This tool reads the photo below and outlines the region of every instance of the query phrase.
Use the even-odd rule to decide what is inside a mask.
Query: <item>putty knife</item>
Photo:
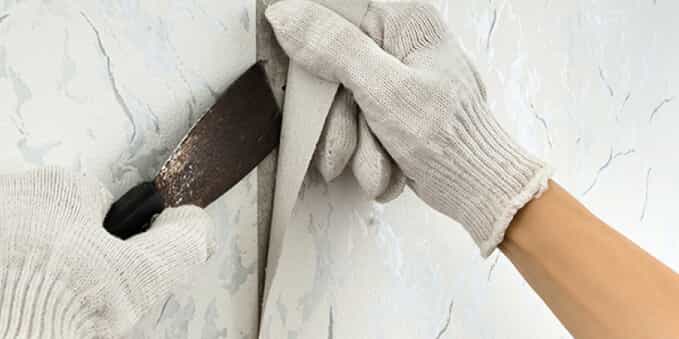
[[[104,226],[112,235],[125,239],[145,231],[149,226],[151,219],[166,208],[184,205],[194,205],[205,207],[218,198],[236,184],[257,166],[279,143],[281,123],[281,115],[264,72],[260,64],[255,64],[230,86],[211,109],[195,124],[163,166],[158,174],[152,182],[143,183],[133,188],[112,205],[104,221]]]

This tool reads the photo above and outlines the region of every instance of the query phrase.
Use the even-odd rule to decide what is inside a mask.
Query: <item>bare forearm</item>
[[[550,182],[550,187],[541,198],[530,203],[517,214],[509,229],[501,249],[560,320],[576,338],[679,338],[679,278],[675,273],[623,236],[598,219],[557,184]]]

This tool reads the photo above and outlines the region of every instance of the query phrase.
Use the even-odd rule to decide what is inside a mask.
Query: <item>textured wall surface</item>
[[[528,149],[550,161],[557,168],[556,179],[593,211],[670,266],[679,269],[675,210],[679,185],[678,129],[679,121],[679,65],[675,19],[676,2],[650,1],[480,1],[464,0],[439,3],[450,24],[480,70],[489,88],[491,106],[505,127]],[[501,253],[482,261],[467,234],[449,220],[429,209],[410,193],[384,207],[365,200],[349,175],[327,186],[316,173],[309,174],[280,258],[279,274],[271,287],[270,306],[263,317],[262,338],[569,338],[568,334]]]
[[[672,267],[679,270],[676,221],[679,162],[677,126],[679,122],[679,44],[674,17],[679,5],[668,1],[612,1],[445,0],[438,3],[484,77],[490,93],[490,105],[504,125],[524,146],[553,163],[557,170],[556,179],[604,219]],[[238,74],[254,61],[254,0],[67,1],[0,1],[0,173],[53,164],[97,175],[117,196],[134,184],[150,177],[195,119]],[[366,200],[349,173],[328,186],[312,171],[308,176],[280,260],[281,270],[270,290],[271,306],[263,317],[262,338],[569,338],[568,334],[505,258],[498,254],[483,262],[468,236],[450,220],[426,207],[410,192],[386,207]],[[218,219],[221,250],[215,259],[144,320],[130,338],[255,338],[257,318],[257,179],[252,176],[209,209]]]
[[[214,101],[227,85],[255,61],[254,18],[254,1],[247,0],[61,1],[0,1],[0,172],[5,173],[46,165],[56,165],[96,175],[115,195],[120,195],[136,183],[152,178],[158,168],[190,126]],[[209,212],[217,218],[220,250],[209,264],[199,269],[190,283],[181,287],[142,322],[130,338],[255,338],[257,322],[257,178],[253,175],[213,205]]]

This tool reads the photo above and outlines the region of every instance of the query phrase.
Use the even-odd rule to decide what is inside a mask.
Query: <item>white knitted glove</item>
[[[531,156],[513,141],[499,125],[487,107],[485,90],[478,75],[452,34],[448,32],[435,8],[428,5],[408,3],[372,3],[361,27],[383,45],[384,50],[367,35],[331,10],[309,1],[299,0],[283,0],[269,7],[266,13],[280,43],[290,57],[308,70],[328,80],[340,82],[352,92],[370,128],[404,173],[411,188],[429,205],[461,223],[479,246],[484,257],[488,256],[503,239],[505,231],[516,212],[545,189],[550,172],[545,164]]]
[[[101,224],[113,197],[95,180],[87,177],[79,177],[58,169],[42,169],[24,174],[0,176],[0,338],[46,338],[63,339],[98,338],[120,338],[152,306],[166,296],[173,285],[185,276],[192,266],[204,262],[214,249],[212,222],[204,211],[193,206],[167,210],[156,219],[149,231],[125,241],[110,236]]]
[[[371,131],[356,104],[350,91],[341,86],[332,105],[314,155],[314,164],[328,183],[343,173],[346,167],[351,167],[355,178],[365,193],[373,199],[383,202],[388,202],[398,197],[402,192],[406,184],[405,177]]]

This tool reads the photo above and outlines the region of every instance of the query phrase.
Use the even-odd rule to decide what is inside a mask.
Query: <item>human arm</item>
[[[43,338],[64,339],[121,338],[145,312],[168,295],[174,284],[184,279],[193,266],[204,262],[214,250],[213,223],[204,211],[195,207],[170,208],[157,217],[148,231],[125,241],[113,237],[104,230],[102,222],[113,197],[94,178],[75,175],[59,169],[40,169],[31,172],[0,176],[0,338]]]
[[[550,167],[521,148],[499,125],[486,102],[486,91],[475,69],[433,9],[425,5],[371,3],[360,31],[328,10],[307,1],[286,0],[270,8],[267,14],[281,44],[292,59],[310,71],[326,79],[339,82],[351,91],[370,130],[403,172],[411,189],[429,205],[460,223],[478,245],[482,255],[487,257],[504,239],[504,250],[539,294],[575,336],[584,338],[637,337],[656,324],[669,337],[677,336],[669,319],[679,313],[679,306],[671,301],[656,304],[657,298],[676,295],[673,272],[599,222],[589,219],[553,184],[549,187]],[[534,237],[526,236],[552,213],[550,205],[559,205],[561,199],[564,214],[574,214],[535,233]],[[548,205],[539,209],[543,219],[523,227],[526,213],[541,205]],[[579,242],[588,249],[575,254],[565,250],[575,246],[580,237],[592,237]],[[598,274],[592,272],[612,256],[619,260]],[[649,312],[632,320],[636,307]],[[545,243],[559,246],[562,251],[554,252]],[[625,267],[626,260],[640,264],[634,267]],[[650,280],[635,275],[640,272],[647,273]],[[626,277],[628,281],[620,285],[619,277]],[[615,307],[628,309],[607,312]],[[578,221],[563,226],[566,220]],[[570,237],[561,232],[575,232]],[[583,254],[598,256],[590,259]],[[598,293],[605,288],[610,293]]]
[[[679,276],[632,242],[597,218],[558,184],[551,182],[550,187],[540,198],[532,201],[519,211],[510,225],[500,248],[531,286],[535,290],[575,338],[679,338]]]

